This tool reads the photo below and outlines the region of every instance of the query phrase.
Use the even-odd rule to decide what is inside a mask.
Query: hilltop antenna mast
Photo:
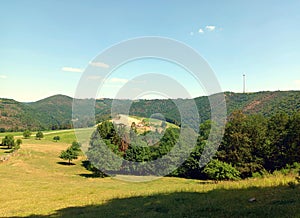
[[[243,93],[245,93],[245,86],[246,84],[245,81],[246,83],[245,78],[245,74],[243,74]]]

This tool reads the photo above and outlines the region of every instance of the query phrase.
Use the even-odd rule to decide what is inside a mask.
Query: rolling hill
[[[30,129],[34,130],[41,129],[64,129],[72,127],[72,108],[73,98],[62,95],[56,95],[31,103],[23,103],[10,99],[0,99],[0,131],[16,131],[26,129]],[[300,91],[276,91],[274,92],[236,93],[230,92],[224,92],[227,105],[227,111],[229,115],[235,110],[241,110],[247,114],[255,114],[259,113],[265,116],[270,116],[278,112],[285,112],[289,114],[300,110]],[[160,100],[137,100],[132,102],[129,100],[119,100],[115,101],[121,112],[124,105],[132,103],[130,110],[130,115],[134,115],[144,117],[149,117],[156,113],[160,113],[164,115],[167,121],[176,124],[180,124],[180,117],[179,112],[172,99]],[[95,106],[96,121],[99,122],[110,118],[111,111],[111,107],[113,103],[113,99],[96,99]],[[210,106],[207,96],[194,98],[202,121],[209,119],[210,115]],[[81,126],[93,125],[92,118],[88,118]],[[190,101],[193,99],[183,99],[179,101]]]

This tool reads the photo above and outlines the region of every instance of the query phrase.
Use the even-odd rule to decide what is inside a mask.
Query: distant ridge
[[[72,108],[73,98],[65,95],[54,95],[38,101],[29,103],[24,103],[16,101],[12,99],[0,98],[0,131],[15,131],[27,129],[37,130],[38,129],[63,129],[72,127]],[[278,112],[284,112],[289,114],[300,110],[300,91],[262,91],[264,92],[242,93],[224,92],[227,105],[228,114],[230,114],[235,110],[241,110],[245,113],[250,114],[261,114],[265,116],[270,116]],[[149,117],[155,113],[162,113],[168,121],[176,124],[180,124],[180,115],[175,105],[171,99],[161,99],[157,100],[145,100],[133,101],[130,110],[130,115]],[[110,118],[111,108],[113,99],[105,98],[96,100],[95,107],[96,119],[99,121]],[[210,106],[207,96],[194,98],[202,121],[209,119],[210,115]],[[82,126],[92,125],[92,121],[88,121]],[[121,102],[131,100],[116,100]],[[186,99],[182,101],[191,101],[191,99]]]

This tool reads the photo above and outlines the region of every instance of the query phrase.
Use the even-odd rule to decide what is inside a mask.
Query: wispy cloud
[[[213,25],[207,25],[204,27],[202,27],[198,29],[198,33],[200,34],[204,34],[206,32],[212,32],[217,30],[217,29],[217,27]],[[221,31],[223,29],[221,28],[218,29],[219,30]],[[191,32],[191,36],[192,34],[194,32]]]
[[[190,32],[190,35],[193,36],[194,34],[194,32]]]
[[[0,75],[0,79],[7,79],[7,76],[5,75]]]
[[[119,84],[123,84],[128,82],[128,79],[113,77],[115,78],[110,78],[103,80],[103,78],[99,75],[91,75],[86,78],[89,80],[98,80],[102,81],[107,85]]]
[[[100,80],[103,78],[101,76],[97,75],[91,75],[86,78],[89,80]]]
[[[112,78],[108,81],[111,83],[125,83],[129,81],[127,79],[119,78]]]
[[[62,67],[61,70],[65,72],[72,72],[81,73],[85,70],[79,68],[67,67]]]
[[[91,62],[89,63],[91,66],[105,68],[109,68],[109,65],[102,62]]]
[[[214,31],[216,28],[216,26],[208,25],[204,28],[209,31]]]
[[[114,77],[116,78],[111,78],[104,81],[104,85],[103,86],[107,88],[121,88],[124,84],[128,82],[128,81],[127,79],[119,78]]]

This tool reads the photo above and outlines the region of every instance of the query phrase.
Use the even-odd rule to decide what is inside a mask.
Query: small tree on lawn
[[[13,147],[14,146],[15,146],[14,136],[12,135],[9,135],[5,136],[2,140],[2,144],[3,146],[7,146],[9,149]]]
[[[60,136],[55,136],[54,135],[53,140],[57,142],[58,141],[60,140]]]
[[[68,160],[69,166],[71,162],[71,161],[78,158],[78,151],[73,150],[72,147],[68,147],[70,148],[67,148],[67,150],[61,152],[60,156],[59,157],[64,160]]]
[[[36,139],[41,140],[41,138],[45,137],[44,136],[42,132],[40,131],[39,130],[36,134]]]
[[[32,134],[29,130],[25,130],[23,133],[23,137],[26,139],[28,139],[31,135]]]

